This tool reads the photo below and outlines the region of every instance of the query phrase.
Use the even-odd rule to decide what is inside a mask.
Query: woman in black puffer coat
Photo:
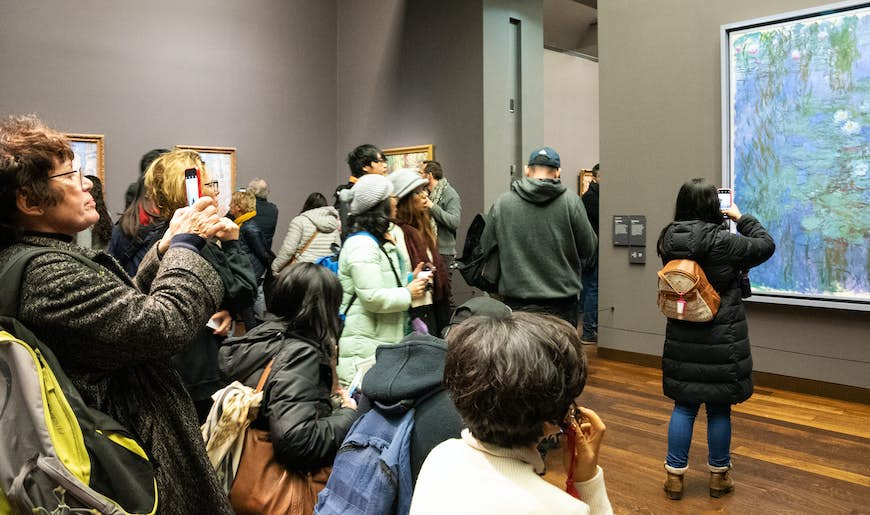
[[[671,499],[680,499],[683,491],[683,476],[688,467],[688,457],[694,421],[701,403],[705,404],[708,422],[709,467],[711,472],[710,496],[718,497],[733,490],[733,482],[729,476],[731,428],[730,415],[731,405],[747,400],[753,392],[752,362],[746,317],[741,297],[740,272],[761,264],[772,256],[776,245],[759,221],[750,215],[742,215],[736,205],[720,212],[716,187],[701,179],[692,179],[681,187],[677,198],[674,221],[663,229],[658,240],[657,250],[664,264],[673,259],[691,259],[699,263],[710,283],[721,296],[721,305],[713,321],[703,323],[668,319],[662,361],[664,394],[676,401],[668,429],[668,453],[665,465],[668,477],[664,490]],[[723,223],[723,215],[737,222],[738,234],[732,234]]]
[[[300,263],[284,269],[277,277],[271,295],[266,299],[269,312],[278,318],[266,321],[243,336],[225,340],[219,352],[221,373],[254,388],[269,362],[274,359],[273,366],[263,389],[263,404],[253,426],[269,430],[277,460],[290,470],[301,472],[312,472],[332,464],[334,457],[348,430],[357,417],[356,404],[344,390],[337,389],[335,371],[336,343],[340,330],[339,309],[343,290],[336,276],[326,268],[312,263]],[[334,404],[331,396],[338,394]]]

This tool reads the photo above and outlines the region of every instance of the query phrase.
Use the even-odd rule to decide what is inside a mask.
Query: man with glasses
[[[430,211],[431,218],[435,224],[438,250],[448,271],[448,278],[452,283],[452,266],[454,262],[456,251],[456,232],[460,222],[461,212],[461,199],[457,192],[448,182],[444,176],[442,167],[439,162],[432,160],[426,160],[420,165],[419,174],[428,181],[429,198],[425,205]],[[450,306],[453,310],[455,306],[451,287],[450,300]]]
[[[337,187],[334,193],[334,207],[338,210],[341,223],[341,235],[343,240],[347,235],[350,227],[348,218],[349,210],[349,203],[340,201],[340,191],[353,187],[359,178],[367,174],[387,175],[387,159],[379,148],[370,144],[364,144],[356,147],[347,156],[347,161],[351,174],[347,183]]]

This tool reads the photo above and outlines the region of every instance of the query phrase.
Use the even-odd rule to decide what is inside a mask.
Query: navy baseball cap
[[[556,168],[561,168],[561,162],[560,157],[556,150],[550,147],[543,147],[533,151],[530,155],[528,164],[529,166],[540,165]]]

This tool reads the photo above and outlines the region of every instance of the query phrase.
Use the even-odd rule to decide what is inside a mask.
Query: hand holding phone
[[[605,425],[594,411],[588,408],[576,407],[576,411],[570,412],[565,422],[573,436],[572,440],[573,446],[566,445],[564,461],[566,469],[570,469],[573,464],[573,480],[579,482],[586,481],[593,478],[597,472],[598,458],[602,439],[606,430]]]
[[[190,206],[194,204],[201,196],[200,170],[195,168],[189,168],[184,171],[185,177],[185,186],[187,201],[187,205]]]

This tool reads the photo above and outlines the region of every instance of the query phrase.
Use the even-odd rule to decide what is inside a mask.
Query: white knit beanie
[[[340,199],[344,201],[350,201],[350,214],[355,215],[366,212],[389,198],[393,191],[393,184],[385,177],[378,174],[366,174],[359,178],[352,188],[340,191]]]

